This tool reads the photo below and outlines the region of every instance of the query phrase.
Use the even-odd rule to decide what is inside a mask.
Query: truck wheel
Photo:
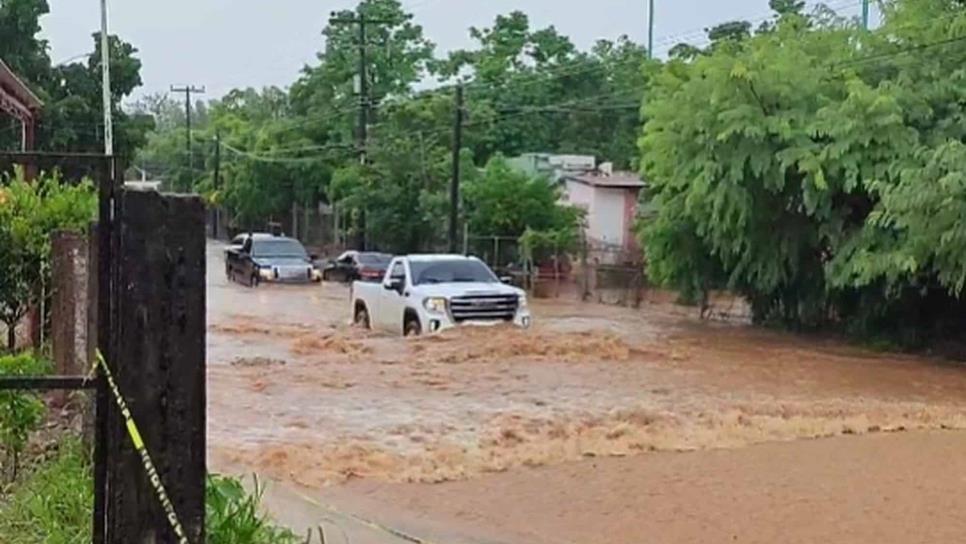
[[[365,305],[359,304],[355,311],[354,320],[354,324],[361,327],[365,329],[370,329],[371,327],[369,315]]]
[[[412,316],[408,316],[404,322],[404,336],[408,337],[415,336],[419,336],[422,332],[420,323],[418,317]]]

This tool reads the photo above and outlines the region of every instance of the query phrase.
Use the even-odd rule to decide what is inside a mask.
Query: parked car
[[[393,257],[387,254],[370,252],[347,251],[334,260],[328,263],[322,270],[322,280],[329,281],[353,282],[358,280],[363,281],[377,282],[382,279]]]
[[[229,279],[243,282],[252,287],[256,287],[262,282],[295,283],[321,282],[321,273],[313,264],[312,258],[308,255],[303,245],[296,239],[259,233],[248,235],[243,239],[240,248],[229,247],[226,251],[226,271]]]
[[[357,324],[408,336],[438,331],[465,324],[513,323],[521,327],[529,327],[532,323],[525,292],[521,289],[502,283],[486,264],[476,258],[457,255],[414,255],[394,258],[381,283],[373,283],[358,281],[353,284],[351,297],[354,320]]]

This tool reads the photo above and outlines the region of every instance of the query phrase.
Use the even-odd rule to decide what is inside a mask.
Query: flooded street
[[[908,523],[909,501],[928,510],[939,524],[931,535],[962,527],[941,521],[966,504],[953,505],[954,487],[966,484],[966,465],[940,465],[956,448],[966,446],[966,368],[917,356],[879,354],[828,340],[762,331],[739,325],[700,322],[690,316],[697,313],[667,304],[645,304],[640,311],[567,301],[532,302],[536,326],[528,332],[508,328],[467,328],[409,341],[349,327],[348,288],[332,284],[249,288],[225,280],[220,246],[210,246],[208,262],[209,458],[213,470],[255,473],[298,486],[305,494],[426,534],[445,535],[447,542],[640,542],[641,534],[658,535],[656,542],[807,542],[829,537],[814,525],[842,505],[837,542],[912,542],[916,539],[877,539],[881,525],[905,520]],[[894,477],[873,479],[882,489],[861,481],[876,463]],[[886,515],[905,504],[907,516]],[[949,488],[930,489],[931,477]],[[755,524],[754,510],[770,512]],[[845,497],[857,485],[864,495]],[[917,455],[934,464],[919,467]]]

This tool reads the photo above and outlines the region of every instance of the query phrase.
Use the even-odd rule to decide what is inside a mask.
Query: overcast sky
[[[322,44],[320,33],[330,12],[356,5],[354,0],[109,0],[110,32],[137,46],[144,65],[142,71],[144,86],[137,94],[166,91],[170,84],[206,85],[211,99],[237,87],[274,85],[288,86],[305,63],[312,63]],[[471,45],[467,30],[471,26],[488,26],[496,15],[518,9],[528,14],[535,27],[553,25],[584,49],[599,38],[615,38],[625,33],[641,43],[646,39],[646,0],[401,0],[441,52]],[[655,49],[660,56],[678,41],[701,41],[703,28],[724,21],[737,19],[756,20],[768,15],[768,0],[656,0]],[[93,50],[91,34],[99,27],[98,0],[48,0],[52,11],[43,21],[44,33],[51,43],[53,61],[59,62]],[[840,13],[854,15],[860,11],[858,0],[828,0]]]

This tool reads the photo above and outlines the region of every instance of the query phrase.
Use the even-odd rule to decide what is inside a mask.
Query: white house
[[[638,248],[634,232],[634,224],[637,213],[639,193],[646,186],[637,174],[629,172],[612,172],[609,164],[603,164],[598,171],[569,175],[564,178],[566,190],[564,199],[569,203],[586,211],[586,235],[589,242],[594,245],[624,251],[634,251]]]

